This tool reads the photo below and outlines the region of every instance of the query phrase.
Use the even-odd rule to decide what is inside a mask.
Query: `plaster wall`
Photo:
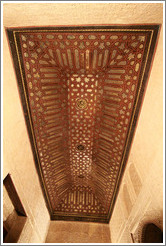
[[[162,3],[97,3],[88,3],[83,3],[12,3],[4,3],[4,26],[29,26],[64,25],[68,25],[103,24],[130,24],[153,23],[157,22],[161,23],[162,17]]]
[[[32,232],[32,238],[34,233],[37,233],[36,240],[39,242],[44,242],[48,228],[49,216],[41,190],[36,170],[28,136],[25,124],[24,118],[17,87],[16,80],[7,42],[6,36],[4,33],[3,48],[3,53],[4,57],[3,66],[3,180],[9,172],[25,210],[27,215],[26,227],[30,225],[28,230]],[[27,241],[22,235],[25,235],[23,230],[21,239],[20,243],[25,242],[34,242],[30,236]]]
[[[131,198],[132,215],[130,211],[125,210],[124,197],[121,188],[110,223],[110,227],[112,242],[131,242],[130,234],[131,228],[134,228],[133,219],[140,220],[138,211],[147,210],[149,205],[152,210],[162,210],[162,78],[162,27],[161,29],[160,38],[153,65],[142,110],[127,166],[123,181],[129,188],[128,192]],[[19,96],[16,80],[7,42],[6,36],[4,30],[3,37],[3,53],[4,57],[3,72],[3,136],[4,142],[3,149],[3,179],[10,172],[28,216],[27,221],[19,242],[30,243],[44,242],[46,235],[49,221],[49,217],[42,194],[39,183],[38,177],[36,172],[30,144],[27,133]],[[3,5],[4,17],[3,23],[4,27],[63,25],[112,24],[134,24],[157,23],[162,23],[162,3],[6,3]],[[141,181],[141,192],[136,196],[127,170],[132,162],[135,166]],[[143,203],[144,195],[148,197],[147,201]],[[53,226],[56,222],[51,222],[50,231]],[[79,234],[75,234],[75,239]]]
[[[110,221],[111,239],[113,243],[132,243],[131,232],[133,235],[135,242],[140,242],[141,238],[142,228],[144,224],[150,222],[154,223],[162,229],[163,225],[163,160],[163,95],[163,48],[162,27],[161,30],[154,60],[151,71],[146,92],[135,135],[123,179],[121,184],[118,198]],[[152,14],[154,23],[158,23],[162,24],[162,11],[160,18]],[[146,12],[143,17],[143,22],[146,23]]]
[[[9,197],[5,187],[3,187],[3,202],[4,200],[3,209],[3,221],[6,221],[9,217],[14,211],[14,207]]]
[[[27,133],[24,119],[19,97],[15,76],[7,43],[6,36],[4,35],[4,64],[3,74],[4,78],[3,83],[3,177],[4,179],[9,172],[26,212],[28,218],[26,223],[26,227],[28,227],[28,232],[31,232],[32,235],[27,239],[22,235],[26,235],[23,229],[21,240],[18,242],[23,243],[35,242],[32,239],[34,234],[36,234],[36,242],[43,242],[45,239],[48,227],[49,217],[41,190],[38,178],[36,171],[29,140]]]
[[[84,222],[75,222],[55,221],[51,221],[48,233],[46,240],[46,243],[109,243],[111,242],[110,235],[109,225],[107,224],[92,223]]]

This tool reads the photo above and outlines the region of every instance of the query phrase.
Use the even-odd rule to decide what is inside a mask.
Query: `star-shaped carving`
[[[121,114],[124,114],[124,111],[122,109],[118,112]]]
[[[36,59],[38,58],[38,56],[36,52],[34,53],[32,53],[31,56]]]
[[[132,76],[126,75],[125,76],[125,80],[129,80],[131,77]]]
[[[86,77],[85,80],[85,82],[89,82],[89,78]]]
[[[42,95],[41,91],[39,91],[35,94],[40,97],[42,96]]]
[[[35,79],[36,78],[39,78],[40,77],[39,73],[38,73],[34,74]]]
[[[84,43],[82,41],[79,46],[80,49],[84,49],[85,47]]]
[[[121,44],[119,47],[119,49],[124,49],[125,45],[126,44],[122,43]]]
[[[60,48],[64,49],[65,47],[66,46],[62,43],[60,43]]]
[[[104,43],[100,43],[99,47],[100,49],[104,49],[105,47]]]
[[[139,38],[137,38],[141,41],[139,42],[144,42],[145,40],[145,36],[139,36]]]
[[[133,59],[135,55],[131,53],[128,55],[128,59],[130,60]]]

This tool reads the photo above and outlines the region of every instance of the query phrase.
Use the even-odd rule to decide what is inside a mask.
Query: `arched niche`
[[[141,243],[143,242],[145,233],[149,233],[150,229],[154,229],[150,227],[149,227],[147,232],[146,226],[151,224],[155,225],[158,229],[159,228],[162,233],[163,229],[163,215],[162,211],[156,210],[150,210],[149,212],[148,210],[142,218],[140,218],[140,222],[139,222],[137,227],[136,230],[131,234],[133,234],[134,242],[137,243]]]
[[[153,223],[149,223],[147,224],[143,227],[142,234],[142,238],[141,242],[144,243],[162,243],[163,241],[163,233],[161,229],[156,225]]]

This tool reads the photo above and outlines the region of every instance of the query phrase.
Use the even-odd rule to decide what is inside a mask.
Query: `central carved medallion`
[[[77,146],[77,150],[82,151],[85,149],[84,145],[81,144]]]
[[[76,105],[77,109],[86,109],[87,107],[87,101],[88,100],[84,99],[80,98],[82,99],[77,99],[76,101]]]
[[[11,28],[7,31],[17,77],[18,84],[29,135],[33,150],[34,157],[44,195],[52,220],[71,220],[108,223],[113,210],[130,149],[140,108],[146,85],[159,28],[159,25],[145,25],[99,26],[45,27]]]

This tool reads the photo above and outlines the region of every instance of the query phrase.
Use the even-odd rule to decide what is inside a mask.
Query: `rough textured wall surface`
[[[6,221],[10,215],[14,212],[14,207],[9,197],[5,187],[3,187],[3,202],[4,200],[3,205],[3,221]]]
[[[37,174],[35,168],[21,106],[14,72],[7,42],[6,36],[4,31],[4,63],[3,100],[3,116],[4,152],[3,156],[4,160],[4,167],[3,178],[10,172],[19,194],[24,205],[29,219],[26,224],[22,235],[19,242],[30,243],[43,242],[46,234],[49,217],[40,188]],[[60,3],[49,4],[41,3],[6,3],[3,8],[4,10],[4,27],[10,27],[52,25],[61,25],[114,24],[129,24],[162,23],[162,3]],[[144,102],[129,161],[132,160],[138,170],[144,188],[137,197],[132,200],[137,212],[139,206],[140,211],[148,206],[148,202],[143,203],[145,190],[156,205],[150,207],[154,210],[162,209],[162,109],[162,29],[161,31],[160,38]],[[123,206],[123,201],[120,194],[110,223],[111,236],[113,242],[128,242],[131,240],[130,235],[131,228],[135,228],[133,223],[129,228],[128,216]],[[138,222],[140,217],[133,217]],[[123,181],[129,183],[131,179],[125,181],[125,176]],[[156,202],[151,198],[155,195]],[[132,212],[134,213],[134,206]]]
[[[152,4],[154,3],[96,3],[39,3],[26,3],[22,4],[18,3],[12,4],[4,4],[4,11],[5,17],[4,26],[21,26],[53,25],[63,25],[96,24],[120,24],[149,23],[153,23],[161,20],[162,4],[158,3]],[[19,12],[19,19],[17,17]]]
[[[154,223],[162,229],[163,193],[163,120],[162,116],[163,112],[163,69],[162,28],[161,30],[154,60],[151,71],[145,96],[136,131],[125,172],[120,188],[119,195],[110,221],[111,239],[113,243],[127,243],[132,242],[131,234],[132,232],[135,242],[140,242],[141,238],[142,228],[146,222],[150,222]],[[158,16],[151,14],[154,23],[158,23],[162,24],[162,8],[157,10]],[[146,13],[146,8],[143,17],[142,22],[147,23],[147,18],[150,12]],[[125,198],[123,191],[124,187],[128,188],[126,193],[125,191]],[[127,193],[129,194],[130,198],[127,203]],[[126,212],[126,206],[131,208]],[[120,218],[119,210],[121,211],[122,217]]]
[[[39,182],[37,173],[36,171],[32,153],[24,119],[19,97],[14,70],[12,64],[6,37],[4,34],[3,53],[4,51],[4,67],[3,74],[4,78],[3,85],[3,151],[3,177],[4,179],[9,172],[14,184],[25,209],[28,219],[26,223],[26,226],[28,229],[28,233],[32,232],[32,237],[35,232],[36,236],[36,241],[33,241],[29,233],[27,239],[22,236],[25,235],[24,230],[20,239],[20,243],[27,242],[43,242],[45,238],[47,232],[49,220],[49,216],[42,193]],[[28,223],[30,225],[28,228]]]
[[[48,233],[46,240],[46,243],[109,243],[111,242],[110,235],[109,225],[107,224],[90,223],[84,222],[75,222],[55,221],[51,221]]]

